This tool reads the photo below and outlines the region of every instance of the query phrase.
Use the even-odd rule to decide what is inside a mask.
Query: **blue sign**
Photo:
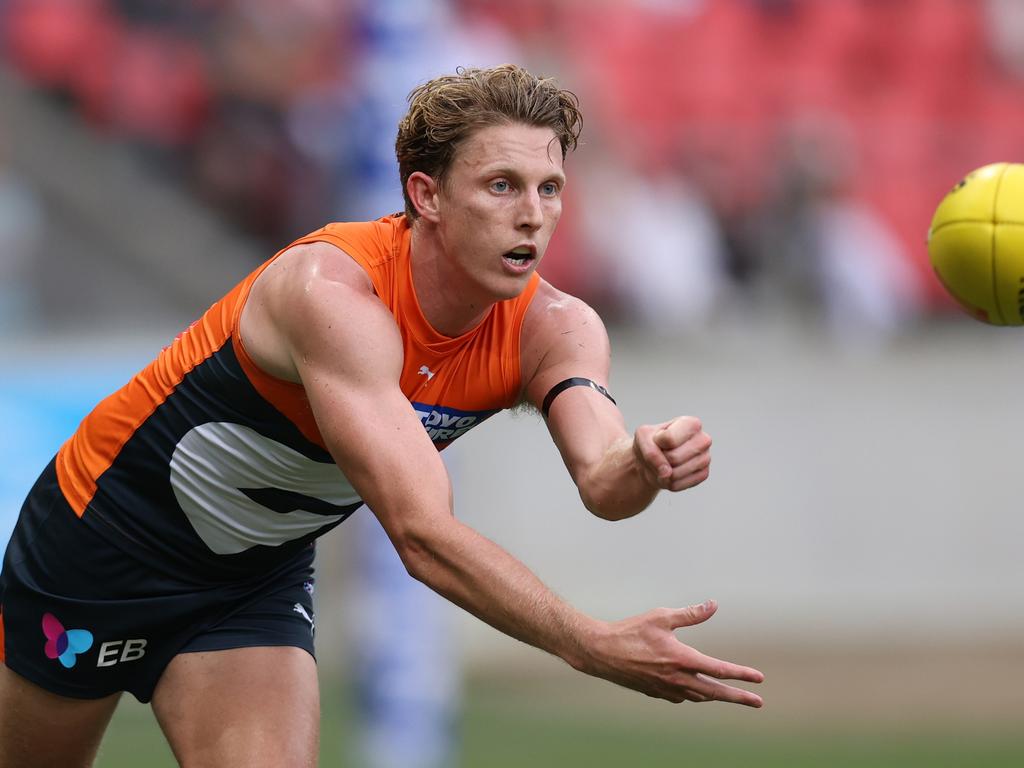
[[[95,404],[127,382],[148,360],[127,356],[121,357],[83,360],[69,359],[66,355],[51,361],[35,357],[20,370],[8,364],[0,381],[0,469],[0,551],[4,550],[26,495],[45,466]]]

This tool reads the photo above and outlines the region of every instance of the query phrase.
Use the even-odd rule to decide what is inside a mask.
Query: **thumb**
[[[672,624],[673,628],[678,628],[696,625],[704,622],[713,616],[717,610],[718,606],[715,600],[710,599],[701,604],[689,606],[679,609],[673,618]]]
[[[701,432],[702,426],[700,420],[695,417],[682,416],[660,424],[652,439],[655,445],[663,450],[669,450],[681,446],[691,438]]]
[[[669,450],[675,447],[677,441],[675,437],[669,429],[671,422],[662,425],[654,434],[652,438],[653,443],[659,448],[663,450]]]

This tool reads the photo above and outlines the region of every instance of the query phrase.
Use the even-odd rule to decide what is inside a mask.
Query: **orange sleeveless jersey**
[[[226,560],[244,568],[304,545],[338,523],[361,505],[361,500],[327,452],[301,385],[277,379],[261,371],[247,355],[239,334],[240,314],[252,285],[273,258],[252,273],[163,350],[154,361],[92,411],[58,453],[56,466],[61,489],[78,516],[128,546],[193,571],[204,562],[220,573]],[[413,287],[410,263],[410,227],[404,216],[396,215],[372,222],[329,225],[291,244],[325,241],[343,249],[366,270],[380,299],[392,313],[403,338],[404,362],[400,385],[439,450],[494,413],[513,405],[520,392],[520,334],[523,318],[540,282],[535,274],[520,297],[497,304],[479,326],[456,339],[439,335],[424,318]]]

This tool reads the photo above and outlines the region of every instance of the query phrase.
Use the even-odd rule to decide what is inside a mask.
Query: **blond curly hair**
[[[568,151],[576,149],[582,125],[582,116],[576,94],[558,87],[554,79],[534,76],[518,65],[506,64],[490,68],[458,68],[456,73],[435,78],[415,88],[409,95],[409,110],[399,124],[395,145],[407,216],[415,219],[418,215],[405,187],[412,172],[420,171],[442,183],[460,145],[479,128],[516,123],[551,128],[561,145],[563,161]]]

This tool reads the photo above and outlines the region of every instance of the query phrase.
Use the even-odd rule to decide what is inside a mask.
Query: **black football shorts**
[[[96,528],[84,524],[63,498],[52,461],[42,474],[25,501],[4,558],[0,581],[0,657],[10,669],[53,693],[74,698],[100,698],[119,691],[130,691],[140,702],[148,702],[161,675],[172,658],[179,653],[244,647],[295,646],[314,654],[313,544],[273,568],[246,578],[203,585],[162,568],[159,563],[112,545]]]

